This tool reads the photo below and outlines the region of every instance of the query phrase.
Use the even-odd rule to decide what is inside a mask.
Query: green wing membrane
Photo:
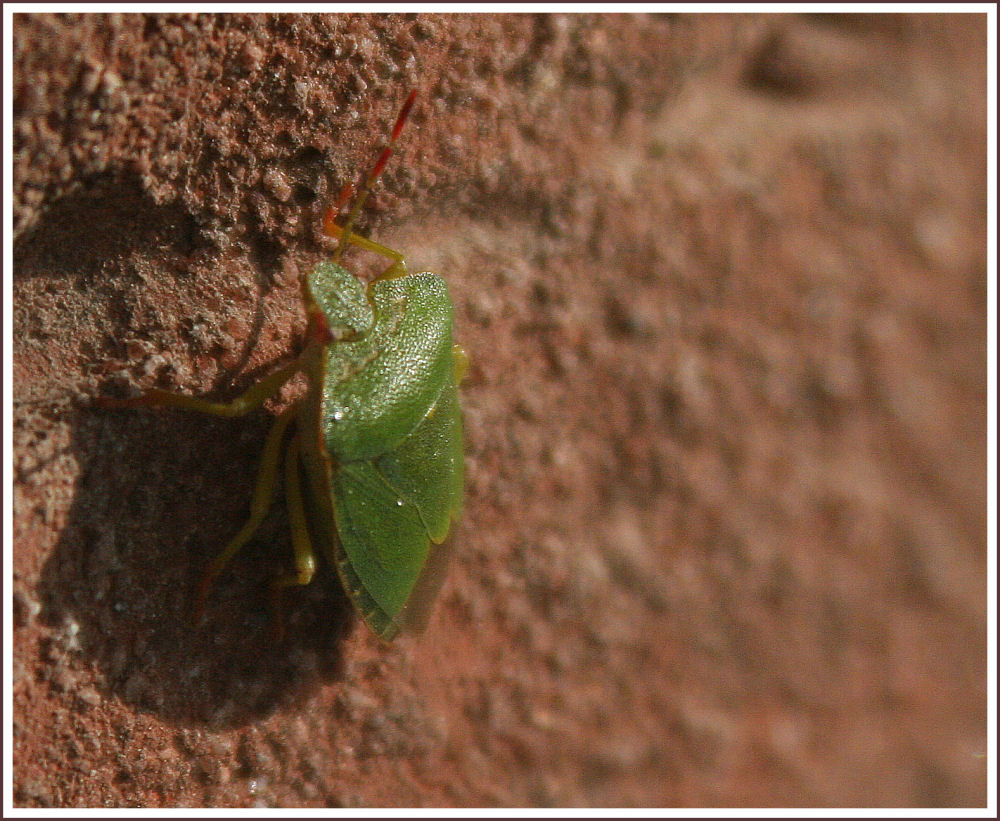
[[[390,618],[401,611],[426,559],[429,546],[427,531],[414,505],[404,501],[369,462],[356,462],[342,466],[333,477],[333,502],[341,544],[363,587]]]
[[[398,449],[376,460],[349,462],[333,472],[331,492],[340,544],[349,566],[340,565],[347,584],[366,619],[385,639],[394,635],[427,562],[431,544],[443,542],[461,503],[463,472],[461,420],[454,380],[449,381],[439,400],[411,436]]]
[[[436,404],[413,433],[395,450],[377,459],[375,463],[379,471],[403,499],[415,506],[432,541],[439,544],[447,535],[452,517],[457,515],[460,506],[463,481],[462,426],[454,380],[450,378]]]

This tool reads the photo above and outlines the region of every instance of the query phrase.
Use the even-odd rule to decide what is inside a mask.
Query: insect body
[[[99,399],[104,407],[173,406],[223,416],[242,415],[258,407],[296,373],[305,373],[309,387],[304,397],[277,416],[264,448],[248,521],[210,565],[197,592],[199,612],[215,577],[255,532],[267,512],[284,445],[284,479],[296,570],[271,582],[275,597],[285,586],[309,584],[316,567],[314,541],[338,572],[346,591],[368,625],[384,640],[393,639],[419,604],[413,596],[435,546],[443,542],[459,512],[463,493],[462,422],[457,390],[467,359],[452,340],[452,304],[444,280],[434,273],[407,274],[402,254],[351,232],[354,221],[384,167],[416,95],[408,96],[386,146],[341,228],[329,213],[324,228],[340,241],[332,260],[321,263],[303,278],[302,288],[308,321],[305,347],[294,361],[266,377],[231,403],[220,403],[154,390],[129,400]],[[350,243],[392,259],[388,268],[366,287],[339,263],[343,252]]]

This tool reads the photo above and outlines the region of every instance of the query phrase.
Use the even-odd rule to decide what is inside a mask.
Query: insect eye
[[[317,311],[311,314],[310,329],[310,336],[312,340],[322,345],[327,344],[335,340],[335,333],[329,326],[323,314]]]

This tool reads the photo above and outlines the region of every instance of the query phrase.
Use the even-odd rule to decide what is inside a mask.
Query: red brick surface
[[[986,411],[985,16],[276,16],[35,16],[15,18],[14,527],[14,799],[18,806],[974,806],[986,803],[985,456]],[[97,411],[86,397],[134,384],[229,398],[295,349],[302,327],[297,278],[325,253],[318,234],[323,207],[373,160],[408,88],[421,97],[361,228],[448,279],[471,369],[465,386],[468,491],[447,580],[425,635],[383,647],[354,619],[330,571],[288,598],[289,639],[271,642],[265,585],[291,558],[282,506],[215,589],[201,630],[186,621],[199,570],[242,522],[268,421],[295,390],[242,421],[213,420],[177,412]]]

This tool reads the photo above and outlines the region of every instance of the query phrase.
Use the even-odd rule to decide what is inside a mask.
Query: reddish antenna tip
[[[386,147],[381,154],[378,160],[369,175],[368,179],[372,184],[379,177],[384,170],[393,152],[391,148]]]
[[[400,111],[393,129],[390,142],[396,141],[403,128],[410,112],[415,102],[418,92],[414,88],[407,97]]]

